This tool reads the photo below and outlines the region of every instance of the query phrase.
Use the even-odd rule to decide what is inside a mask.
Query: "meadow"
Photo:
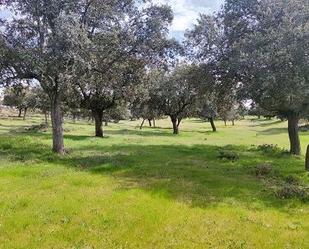
[[[288,147],[287,123],[275,119],[271,120],[248,118],[225,127],[223,123],[217,122],[218,132],[212,133],[209,123],[196,119],[188,119],[182,123],[178,137],[172,134],[169,120],[157,120],[157,128],[138,129],[140,121],[125,121],[105,127],[105,139],[93,138],[94,124],[84,121],[65,120],[65,145],[68,151],[64,157],[51,153],[51,130],[32,130],[31,126],[43,123],[43,117],[34,114],[25,121],[15,118],[0,118],[0,248],[143,248],[309,248],[309,200],[308,196],[309,176],[304,169],[304,156],[292,156],[285,152]],[[303,152],[309,141],[309,132],[301,132]]]

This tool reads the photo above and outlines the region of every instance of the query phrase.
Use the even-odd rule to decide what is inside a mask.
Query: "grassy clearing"
[[[25,127],[40,123],[42,118],[37,116],[25,121],[8,119],[0,119],[0,248],[209,248],[309,248],[309,200],[298,195],[293,198],[280,198],[275,194],[284,187],[290,178],[297,178],[303,187],[309,186],[309,175],[303,171],[304,157],[292,157],[279,150],[271,151],[263,150],[251,145],[277,144],[284,149],[289,148],[285,122],[257,120],[245,120],[228,127],[219,122],[217,133],[211,134],[209,124],[196,120],[186,120],[181,127],[181,133],[178,137],[171,134],[168,120],[157,121],[157,125],[162,128],[146,128],[140,132],[137,122],[123,122],[109,126],[106,130],[107,138],[99,139],[92,137],[93,126],[85,122],[74,123],[67,121],[65,127],[65,142],[70,154],[63,157],[50,153],[51,139],[50,132],[35,132],[25,131]],[[261,177],[256,175],[256,166],[265,164],[271,165],[273,172]],[[220,154],[235,154],[239,158],[234,161],[219,158]],[[303,149],[309,142],[309,133],[301,133]]]

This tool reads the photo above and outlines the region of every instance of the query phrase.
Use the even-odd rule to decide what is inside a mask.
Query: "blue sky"
[[[171,36],[181,40],[186,29],[190,28],[196,21],[200,13],[212,13],[219,10],[221,6],[224,2],[224,0],[153,0],[153,2],[158,3],[166,3],[171,6],[174,12],[174,20],[171,29]]]

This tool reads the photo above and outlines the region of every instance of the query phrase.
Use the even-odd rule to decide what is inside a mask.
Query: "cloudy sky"
[[[211,13],[219,10],[221,6],[224,2],[224,0],[154,0],[154,2],[159,3],[165,3],[169,4],[172,8],[174,12],[174,20],[173,24],[171,28],[171,36],[175,37],[178,39],[182,38],[185,30],[191,27],[196,21],[200,13]]]

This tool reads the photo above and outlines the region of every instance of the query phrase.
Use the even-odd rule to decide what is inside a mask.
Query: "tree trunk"
[[[45,125],[48,126],[48,116],[47,111],[44,111]]]
[[[309,171],[309,144],[307,147],[306,156],[305,163],[305,167],[306,171]]]
[[[18,116],[19,117],[21,117],[22,113],[22,108],[18,108],[19,111]]]
[[[51,99],[51,119],[52,123],[53,143],[53,151],[56,153],[60,154],[64,154],[65,153],[63,137],[63,126],[62,128],[63,120],[63,116],[61,110],[61,105],[60,101],[59,96],[56,96]]]
[[[182,118],[178,118],[177,122],[177,126],[178,128],[182,120]]]
[[[27,108],[24,108],[23,120],[27,119],[26,118]]]
[[[76,120],[76,114],[74,113],[72,115],[73,121],[75,124]]]
[[[151,119],[148,119],[149,125],[149,127],[152,127]]]
[[[233,118],[232,123],[233,127],[235,124],[235,120]]]
[[[93,110],[93,115],[95,122],[95,135],[96,137],[100,137],[103,138],[103,111],[99,110]]]
[[[178,133],[179,135],[179,128],[177,127],[179,127],[177,123],[177,118],[171,117],[171,119],[173,126],[173,134],[177,135]]]
[[[288,117],[288,129],[290,144],[290,152],[291,154],[300,155],[301,153],[300,141],[299,137],[298,128],[298,123],[299,119],[298,115],[294,114],[290,114]]]
[[[210,119],[209,117],[209,122],[210,122],[213,132],[216,132],[217,131],[214,121],[213,117],[211,117]]]
[[[156,125],[156,121],[154,117],[153,122],[153,126],[155,129]]]
[[[224,122],[225,126],[227,126],[227,122],[224,118]]]
[[[105,126],[108,126],[108,121],[106,121],[104,122]]]
[[[142,130],[145,120],[144,118],[140,126],[140,130],[141,128]]]

